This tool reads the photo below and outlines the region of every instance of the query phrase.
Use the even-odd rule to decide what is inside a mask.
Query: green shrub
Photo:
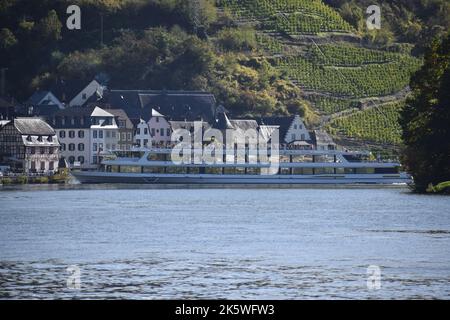
[[[2,183],[2,184],[7,185],[11,184],[12,183],[12,179],[10,178],[3,178],[1,179]]]
[[[28,177],[26,176],[19,176],[17,179],[17,183],[20,184],[24,184],[28,183]]]

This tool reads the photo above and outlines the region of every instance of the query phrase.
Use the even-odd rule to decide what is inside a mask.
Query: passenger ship
[[[173,149],[155,148],[149,149],[145,148],[128,151],[113,151],[110,157],[105,157],[98,169],[94,171],[73,171],[72,174],[82,183],[125,183],[148,184],[177,184],[188,185],[192,184],[249,185],[289,185],[312,184],[407,184],[411,182],[411,177],[407,174],[400,171],[400,164],[396,162],[384,162],[370,160],[370,153],[364,152],[352,152],[333,150],[322,151],[318,150],[293,150],[285,149],[277,150],[277,155],[270,154],[270,149],[267,157],[263,158],[253,154],[247,147],[240,160],[238,150],[225,150],[217,156],[214,151],[212,161],[205,161],[202,157],[204,150],[189,149],[190,152],[173,153]],[[184,156],[188,161],[179,161]]]

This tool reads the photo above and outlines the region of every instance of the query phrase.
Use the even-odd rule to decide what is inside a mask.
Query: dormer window
[[[37,140],[40,142],[42,142],[42,136],[38,136]]]
[[[87,97],[86,93],[83,93],[82,95],[82,99],[85,100],[87,99]]]
[[[31,142],[32,140],[32,139],[31,135],[28,135],[26,139],[27,141]]]
[[[47,141],[49,142],[53,142],[53,137],[52,136],[48,136]]]

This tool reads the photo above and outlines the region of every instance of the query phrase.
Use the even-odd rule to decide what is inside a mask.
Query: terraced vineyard
[[[309,61],[317,65],[330,66],[356,67],[371,64],[378,64],[393,63],[406,60],[413,64],[414,60],[411,56],[403,54],[385,51],[369,49],[360,47],[353,46],[348,44],[335,45],[329,44],[323,45],[313,45],[308,48],[307,57]]]
[[[237,19],[244,20],[257,20],[263,22],[263,29],[266,31],[274,31],[290,35],[307,34],[315,34],[323,32],[341,32],[346,33],[353,32],[352,27],[334,10],[319,0],[218,0],[217,5],[230,11]]]
[[[276,59],[275,64],[304,89],[330,93],[339,96],[345,96],[356,98],[391,95],[401,90],[408,85],[411,73],[418,69],[420,65],[420,61],[411,57],[406,56],[402,57],[396,61],[379,64],[370,64],[364,63],[358,66],[342,67],[347,58],[342,57],[339,66],[316,64],[305,57],[298,56]],[[324,58],[328,62],[328,58]]]
[[[330,133],[336,135],[342,135],[348,137],[379,143],[396,144],[401,144],[401,129],[398,123],[399,111],[403,104],[402,102],[396,102],[370,109],[357,112],[351,115],[335,119],[329,124],[327,128]]]
[[[310,100],[319,112],[326,115],[329,115],[349,109],[358,108],[359,104],[360,104],[358,100],[345,99],[333,97],[316,95],[312,95],[308,97],[309,102]]]
[[[358,110],[374,97],[377,102],[403,99],[410,77],[420,66],[422,61],[408,54],[412,46],[407,44],[397,45],[402,53],[367,48],[348,42],[343,38],[330,37],[331,33],[345,33],[354,37],[356,32],[336,11],[319,0],[218,0],[218,5],[230,11],[239,23],[252,22],[256,29],[259,48],[282,73],[303,89],[305,99],[311,103],[315,112],[322,117],[320,125],[334,134],[377,143],[398,145],[401,141],[397,121],[400,104],[395,102],[378,107],[368,103],[374,109]]]

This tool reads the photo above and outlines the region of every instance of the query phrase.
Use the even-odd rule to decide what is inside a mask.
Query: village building
[[[279,132],[279,138],[280,144],[284,144],[287,148],[296,149],[305,149],[307,150],[314,149],[314,142],[309,131],[306,127],[302,119],[298,114],[293,116],[285,117],[266,117],[261,119],[261,126],[278,126]]]
[[[115,116],[112,114],[98,107],[95,107],[91,115],[91,124],[90,128],[91,136],[90,158],[93,165],[98,165],[109,152],[116,149],[119,141],[119,129],[117,125]]]
[[[141,119],[137,125],[136,129],[136,133],[134,139],[136,146],[140,148],[146,148],[151,147],[152,143],[151,144],[152,138],[148,124],[145,120]]]
[[[69,103],[69,107],[74,107],[78,106],[78,107],[87,105],[89,103],[95,103],[101,100],[103,97],[104,90],[106,89],[105,86],[100,83],[95,79],[88,84],[84,87],[71,99]]]
[[[46,175],[55,173],[58,169],[59,161],[59,142],[54,129],[42,119],[38,118],[17,118],[8,122],[4,122],[0,129],[0,162],[4,165],[9,165],[12,172],[20,172],[28,174],[42,174]]]
[[[30,108],[35,108],[39,109],[39,107],[54,106],[55,106],[59,109],[63,109],[64,108],[64,104],[50,91],[36,91],[25,103],[26,106]]]
[[[160,113],[153,108],[151,112],[151,117],[149,121],[148,120],[148,125],[152,139],[152,145],[157,146],[166,146],[170,144],[172,131],[170,123],[166,120],[165,116]]]
[[[107,112],[111,113],[115,118],[118,127],[118,131],[119,137],[118,135],[117,150],[129,150],[133,147],[134,135],[134,128],[133,124],[125,112],[121,109],[107,109]]]
[[[140,118],[148,122],[152,116],[152,109],[164,116],[167,121],[205,121],[212,124],[216,117],[216,101],[214,95],[208,92],[196,91],[178,91],[156,90],[109,90],[104,92],[104,97],[101,102],[109,105],[111,109],[123,109],[135,126],[140,122]]]
[[[324,131],[320,130],[314,130],[312,134],[314,142],[314,144],[316,147],[316,149],[322,151],[337,150],[337,146],[334,142],[330,135]]]
[[[86,169],[91,167],[90,154],[91,137],[90,133],[92,108],[77,107],[67,108],[56,113],[55,113],[50,122],[55,130],[60,142],[60,152],[61,158],[67,162],[70,168],[71,167]]]

